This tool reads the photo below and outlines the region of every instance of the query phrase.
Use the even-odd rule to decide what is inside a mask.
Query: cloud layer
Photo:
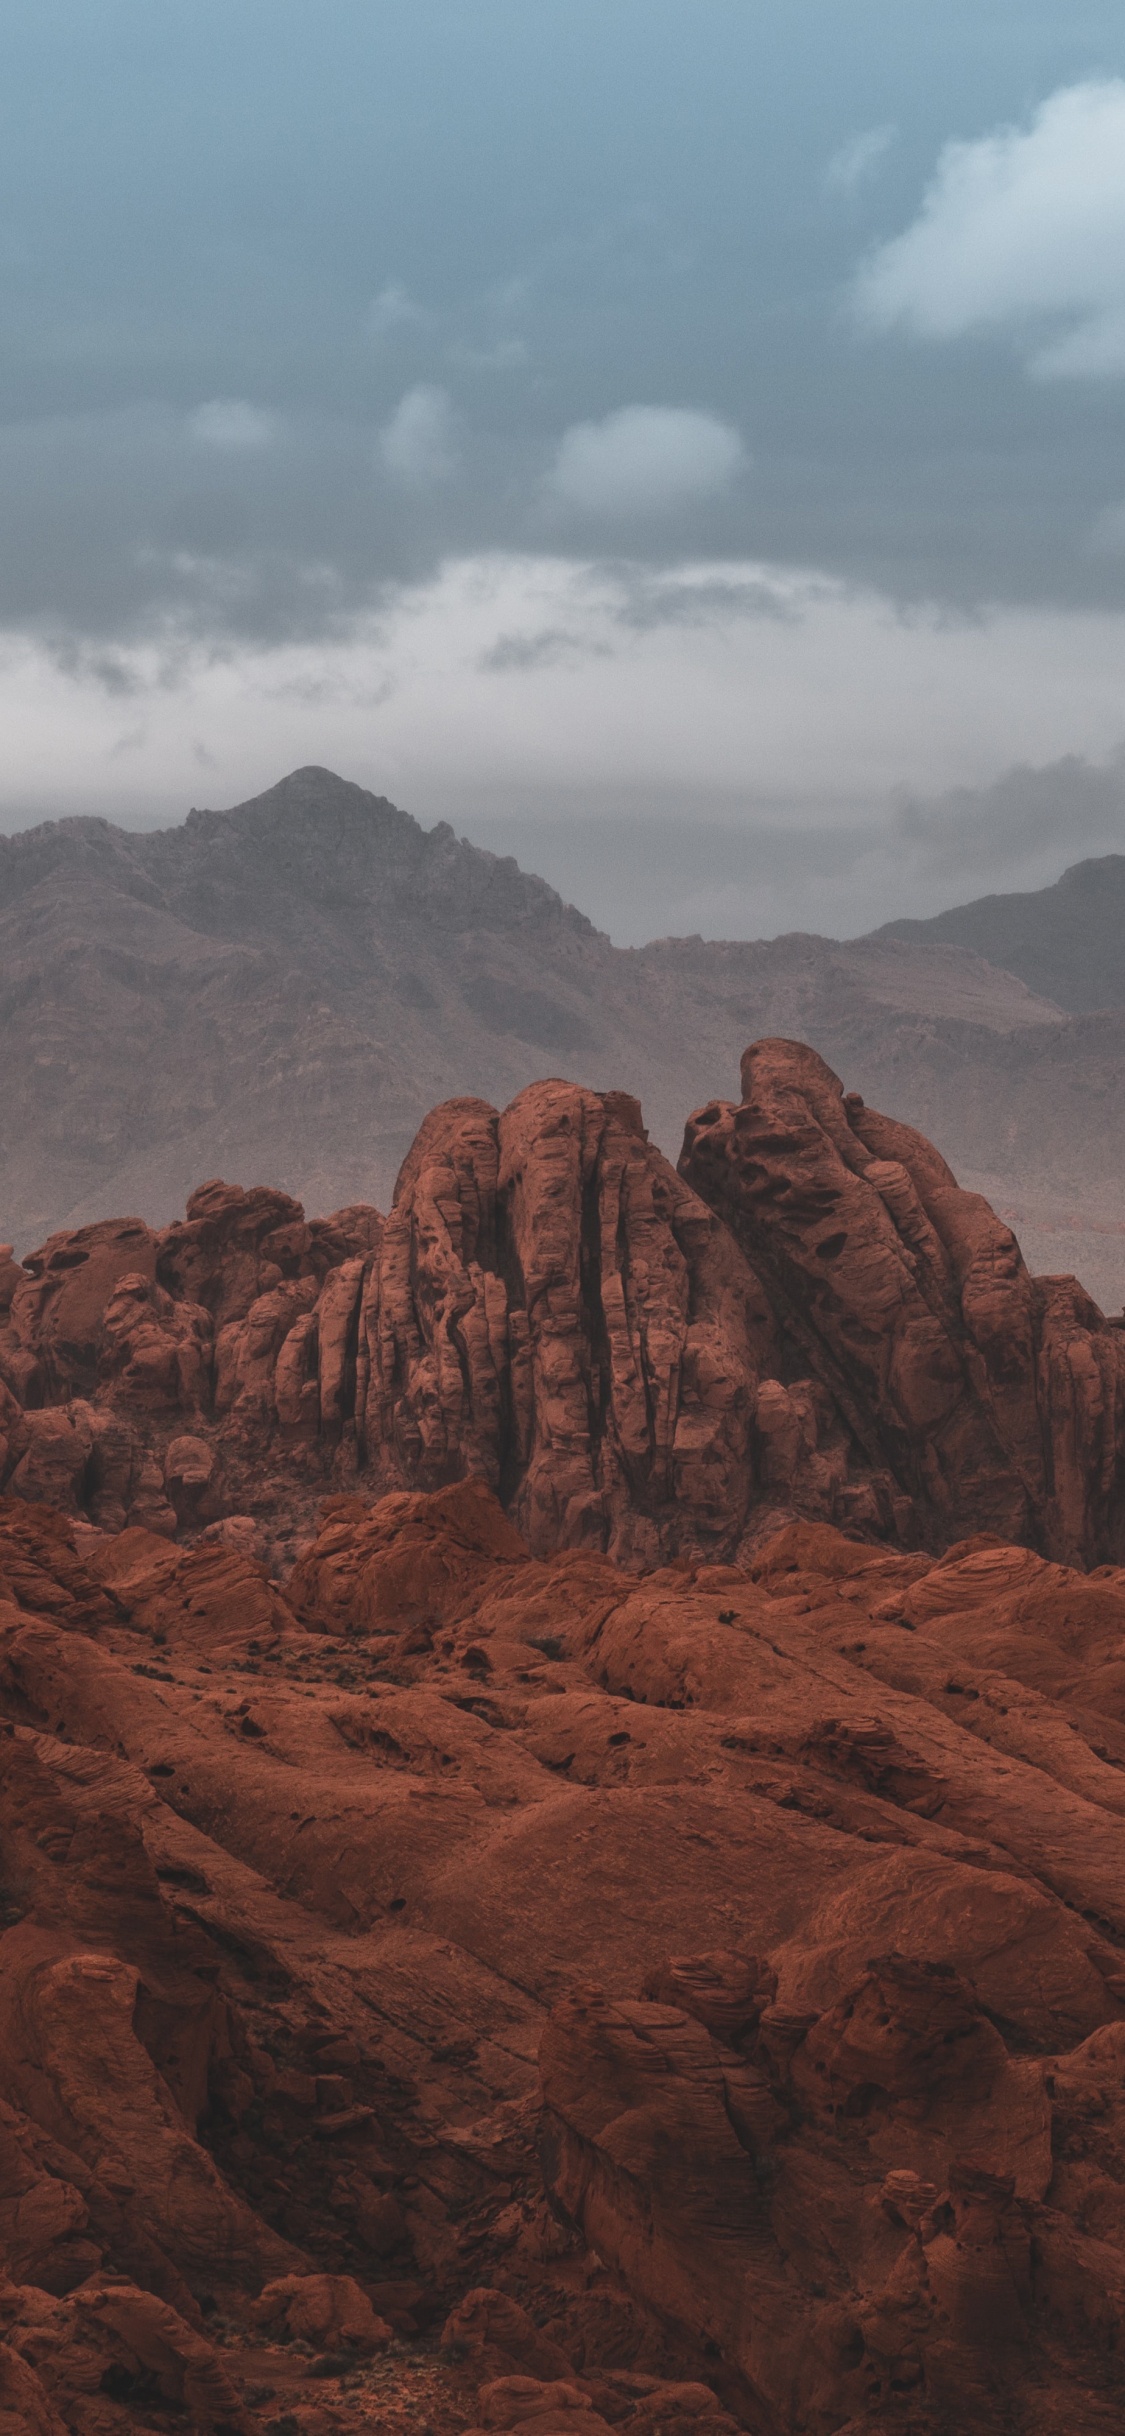
[[[1026,128],[1003,128],[975,141],[947,144],[917,218],[901,235],[877,249],[858,277],[855,293],[859,311],[868,322],[887,328],[899,326],[927,339],[949,339],[987,328],[1011,328],[1020,333],[1032,370],[1042,377],[1125,376],[1125,78],[1094,80],[1059,90],[1044,103]]]
[[[1124,728],[1120,685],[1125,617],[1002,611],[983,621],[898,615],[887,600],[809,571],[715,561],[660,567],[494,554],[450,561],[433,580],[389,592],[382,609],[317,642],[213,647],[192,637],[56,655],[26,640],[0,651],[0,714],[5,736],[4,827],[69,811],[95,811],[141,825],[181,818],[191,802],[238,802],[303,762],[329,763],[428,820],[444,818],[491,843],[507,821],[517,850],[627,937],[674,929],[762,935],[784,926],[856,931],[900,912],[931,910],[990,884],[1039,883],[1081,852],[1116,841],[1124,797],[1114,758]],[[1015,761],[1046,770],[1013,790],[1001,775]],[[619,879],[601,869],[617,835]],[[572,864],[560,861],[559,824],[572,840]]]

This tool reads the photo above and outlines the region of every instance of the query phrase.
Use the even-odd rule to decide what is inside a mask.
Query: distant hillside
[[[930,924],[844,944],[801,934],[765,942],[662,941],[621,951],[537,877],[320,769],[304,769],[233,812],[195,811],[176,828],[138,835],[91,818],[53,823],[0,841],[0,1233],[26,1250],[59,1226],[131,1209],[156,1222],[180,1213],[187,1191],[206,1175],[279,1184],[322,1213],[354,1199],[388,1205],[399,1165],[425,1111],[444,1097],[476,1092],[502,1106],[525,1083],[550,1073],[638,1095],[654,1140],[676,1157],[686,1112],[711,1097],[737,1095],[740,1050],[772,1033],[808,1040],[865,1097],[935,1137],[960,1173],[1010,1213],[1035,1267],[1078,1270],[1104,1304],[1125,1302],[1125,1236],[1119,1187],[1125,1155],[1125,1011],[1076,1017]]]
[[[1113,854],[1071,865],[1054,885],[1032,892],[987,896],[925,920],[895,920],[872,935],[918,943],[941,942],[963,947],[1020,977],[1033,990],[1075,1014],[1125,1004],[1125,856]]]

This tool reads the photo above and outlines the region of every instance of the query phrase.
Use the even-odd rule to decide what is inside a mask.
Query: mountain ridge
[[[1109,854],[1082,860],[1066,868],[1057,881],[1039,890],[989,894],[928,918],[900,918],[881,926],[869,936],[921,943],[937,941],[963,946],[1022,978],[1031,989],[1050,996],[1070,1013],[1088,1013],[1125,1003],[1125,855]]]
[[[286,1189],[314,1211],[362,1200],[388,1206],[399,1167],[427,1107],[465,1092],[502,1105],[547,1070],[592,1088],[626,1088],[642,1101],[653,1138],[675,1159],[685,1114],[710,1096],[753,1036],[803,1037],[879,1105],[944,1142],[955,1167],[1012,1215],[1035,1267],[1077,1267],[1106,1306],[1125,1301],[1125,1244],[1114,1233],[1125,1130],[1125,1097],[1119,1077],[1125,1014],[1074,1015],[958,942],[881,933],[845,943],[800,933],[761,942],[668,938],[623,950],[537,876],[314,765],[228,812],[196,808],[175,828],[139,833],[76,817],[0,839],[0,1233],[29,1248],[55,1230],[135,1207],[157,1222],[175,1218],[201,1175],[221,1173]]]

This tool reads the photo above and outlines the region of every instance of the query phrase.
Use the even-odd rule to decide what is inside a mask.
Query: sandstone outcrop
[[[157,1232],[137,1220],[98,1223],[49,1240],[40,1251],[0,1272],[0,1475],[12,1492],[116,1532],[129,1522],[172,1538],[227,1520],[240,1510],[240,1491],[255,1509],[271,1506],[268,1451],[275,1442],[286,1484],[300,1485],[310,1438],[332,1455],[354,1408],[354,1337],[347,1337],[353,1290],[382,1228],[378,1213],[357,1207],[311,1222],[288,1196],[262,1187],[247,1192],[215,1181],[191,1194],[184,1221]]]
[[[1125,1553],[1125,1347],[1074,1279],[1032,1279],[1010,1230],[977,1194],[964,1192],[933,1145],[848,1096],[816,1053],[793,1042],[764,1041],[744,1053],[741,1105],[713,1103],[689,1120],[680,1171],[728,1223],[765,1285],[773,1310],[866,1454],[890,1508],[907,1499],[915,1528],[937,1541],[976,1527],[1042,1546],[1070,1561],[1091,1562]]]
[[[0,1485],[105,1531],[137,1527],[182,1543],[207,1534],[286,1568],[327,1491],[364,1497],[483,1480],[536,1554],[588,1547],[638,1570],[673,1559],[741,1561],[789,1516],[804,1516],[895,1545],[937,1549],[980,1528],[1068,1563],[1092,1566],[1125,1556],[1125,1338],[1071,1278],[1031,1278],[1010,1230],[921,1137],[864,1107],[807,1047],[768,1040],[746,1052],[742,1104],[711,1103],[690,1119],[678,1173],[649,1142],[636,1101],[554,1080],[528,1087],[501,1114],[477,1099],[447,1101],[427,1118],[403,1166],[389,1216],[358,1206],[312,1221],[281,1192],[207,1184],[190,1197],[185,1221],[156,1232],[134,1219],[81,1228],[0,1269]]]
[[[405,1165],[361,1304],[357,1418],[365,1462],[380,1484],[434,1487],[469,1474],[494,1488],[535,1549],[606,1545],[626,1562],[654,1562],[665,1549],[729,1546],[746,1522],[754,1490],[752,1435],[757,1379],[777,1358],[776,1330],[760,1287],[725,1228],[648,1143],[635,1101],[548,1082],[523,1092],[500,1117],[483,1103],[452,1102],[428,1119]]]
[[[77,2436],[150,2436],[182,2426],[252,2436],[526,2429],[538,2436],[995,2436],[1111,2436],[1125,2409],[1125,1568],[1081,1573],[983,1532],[938,1555],[868,1545],[819,1521],[791,1521],[742,1566],[680,1560],[638,1577],[587,1545],[535,1556],[479,1476],[425,1493],[334,1497],[284,1588],[239,1544],[180,1546],[136,1523],[110,1535],[13,1496],[0,1502],[0,2428]]]

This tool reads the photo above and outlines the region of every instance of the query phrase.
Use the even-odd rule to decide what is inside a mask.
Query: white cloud
[[[456,469],[457,458],[455,414],[447,391],[435,385],[421,384],[406,393],[379,437],[379,453],[384,468],[393,478],[408,487],[421,488],[447,480]]]
[[[862,317],[879,327],[901,326],[925,338],[940,339],[991,327],[1021,330],[1031,370],[1042,378],[1125,375],[1125,79],[1101,79],[1060,89],[1043,104],[1027,128],[1002,128],[976,141],[951,143],[945,148],[917,219],[899,236],[879,249],[859,272],[854,296]]]
[[[893,145],[897,132],[893,125],[881,125],[858,133],[843,144],[830,158],[825,168],[825,182],[830,190],[847,195],[853,193],[875,175]]]
[[[726,490],[746,460],[739,432],[706,411],[634,405],[610,414],[603,421],[577,423],[565,432],[548,483],[549,494],[566,505],[594,515],[625,518],[662,516]]]
[[[369,335],[377,340],[387,337],[397,329],[426,326],[432,317],[414,300],[400,283],[388,283],[369,306],[365,319]]]
[[[220,451],[237,452],[256,450],[269,444],[276,432],[274,418],[246,401],[235,399],[213,399],[202,404],[189,416],[189,431],[194,442]]]

